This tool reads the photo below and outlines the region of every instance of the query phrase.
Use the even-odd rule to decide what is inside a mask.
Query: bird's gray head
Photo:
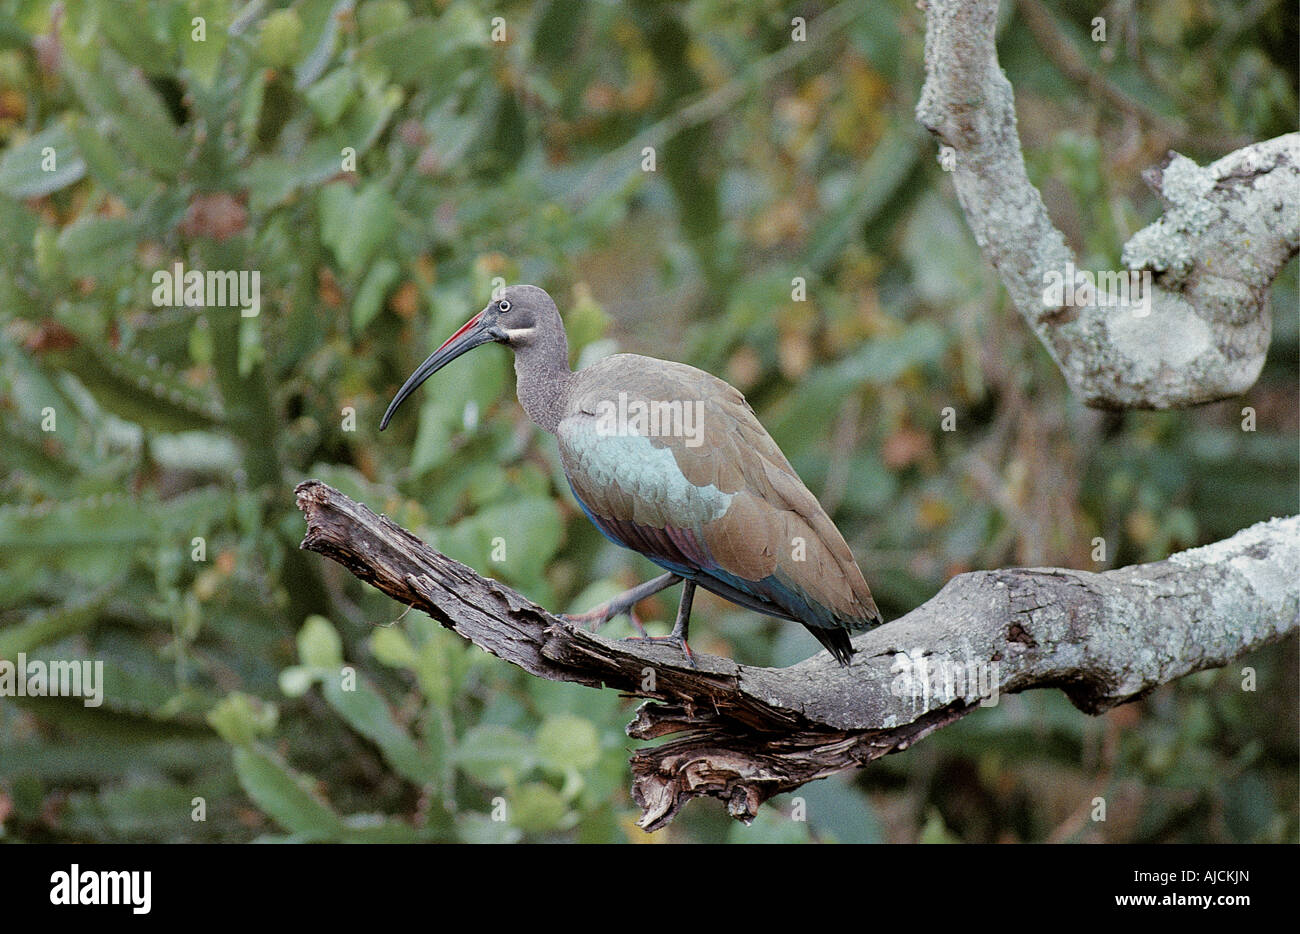
[[[562,333],[563,327],[557,306],[546,291],[533,285],[517,285],[503,288],[498,297],[483,310],[484,317],[493,320],[494,339],[511,347],[517,351],[552,337],[557,330]]]
[[[516,285],[504,288],[489,304],[459,329],[419,366],[398,391],[381,421],[380,430],[384,430],[398,406],[422,383],[445,365],[469,350],[488,342],[504,343],[520,354],[531,356],[555,357],[567,368],[567,343],[558,309],[546,291],[533,285]]]

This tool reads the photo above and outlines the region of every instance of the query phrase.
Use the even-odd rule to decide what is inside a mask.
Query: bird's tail
[[[852,655],[857,651],[851,643],[851,634],[873,628],[883,623],[883,617],[872,601],[866,618],[843,621],[844,625],[833,627],[814,626],[806,622],[803,623],[841,665],[846,667],[850,664]]]
[[[851,662],[851,657],[856,651],[852,645],[848,630],[840,628],[827,628],[808,626],[809,630],[832,655],[841,666],[847,667]]]

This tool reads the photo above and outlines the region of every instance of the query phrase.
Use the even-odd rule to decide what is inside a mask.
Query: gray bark
[[[732,817],[749,822],[769,797],[894,752],[1005,694],[1036,688],[1061,688],[1079,709],[1095,714],[1191,672],[1221,666],[1300,627],[1300,516],[1259,523],[1220,543],[1179,553],[1164,561],[1100,573],[1057,569],[1015,569],[966,573],[951,580],[934,598],[899,619],[856,637],[853,666],[843,669],[824,652],[786,669],[758,668],[700,653],[696,670],[672,647],[611,640],[575,627],[510,589],[433,550],[410,533],[319,481],[310,480],[295,490],[308,525],[302,548],[324,554],[400,602],[415,607],[481,647],[539,677],[614,689],[646,699],[627,730],[634,739],[679,738],[637,750],[631,758],[634,798],[642,809],[641,827],[662,828],[692,797],[711,796],[724,800]]]
[[[927,77],[917,108],[917,120],[946,145],[957,196],[982,252],[999,273],[1017,310],[1050,352],[1073,391],[1086,404],[1104,409],[1187,407],[1240,394],[1254,384],[1263,365],[1270,337],[1269,285],[1300,247],[1300,134],[1294,133],[1242,148],[1203,168],[1176,153],[1144,176],[1167,209],[1164,216],[1132,237],[1122,252],[1126,271],[1151,273],[1150,306],[1134,308],[1062,302],[1044,294],[1052,274],[1075,279],[1077,259],[1048,215],[1038,190],[1029,181],[1019,141],[1012,88],[999,65],[995,47],[997,0],[928,0],[925,56]]]

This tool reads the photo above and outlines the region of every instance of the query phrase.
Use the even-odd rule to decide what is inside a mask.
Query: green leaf
[[[254,742],[258,737],[269,735],[273,730],[279,716],[276,707],[250,695],[240,692],[232,692],[209,711],[206,719],[215,731],[227,742],[241,747]]]
[[[168,12],[163,4],[137,4],[130,12],[107,5],[90,5],[98,26],[113,48],[122,55],[125,61],[151,75],[165,75],[173,72],[176,58],[174,44],[163,41],[159,34],[159,27],[166,29],[169,24],[160,24],[157,19]]]
[[[1230,781],[1222,781],[1220,792],[1224,800],[1224,818],[1228,828],[1236,840],[1242,842],[1260,842],[1265,840],[1270,825],[1280,812],[1275,794],[1265,779],[1255,772],[1247,772]]]
[[[209,782],[197,786],[193,781],[178,783],[152,777],[142,780],[136,776],[129,776],[125,785],[103,787],[93,792],[76,792],[68,796],[61,829],[76,836],[115,842],[145,840],[156,842],[189,841],[193,833],[204,833],[208,828],[204,823],[191,820],[195,795],[206,796],[221,790]]]
[[[423,18],[389,31],[365,42],[361,51],[362,61],[380,67],[396,82],[406,84],[434,70],[438,65],[443,37],[437,24],[431,20]]]
[[[297,66],[295,84],[299,90],[303,90],[315,82],[324,71],[333,56],[338,35],[339,23],[354,6],[354,0],[305,0],[303,5],[305,16],[303,27],[303,45],[309,49]]]
[[[508,785],[532,767],[532,745],[524,736],[507,727],[489,724],[474,726],[461,738],[455,753],[455,763],[467,776],[482,784],[497,787]]]
[[[763,415],[764,424],[787,453],[801,448],[808,439],[826,437],[841,401],[845,395],[864,385],[887,386],[895,383],[902,374],[915,367],[938,364],[949,347],[950,338],[936,323],[923,320],[910,325],[895,334],[878,338],[863,345],[862,349],[831,367],[815,370],[790,393]]]
[[[186,145],[158,93],[141,71],[129,65],[111,49],[105,48],[98,53],[99,67],[94,74],[69,63],[65,71],[88,110],[113,131],[114,137],[148,168],[163,178],[172,179],[179,173],[186,155]]]
[[[398,87],[367,83],[360,98],[346,113],[343,119],[330,136],[337,153],[345,146],[355,149],[358,157],[370,150],[403,100],[402,90]]]
[[[306,694],[316,682],[322,678],[323,674],[319,670],[303,666],[291,666],[282,670],[279,675],[278,680],[281,691],[287,696],[296,698]]]
[[[310,615],[306,620],[299,632],[297,639],[299,658],[305,666],[336,670],[343,665],[342,645],[340,637],[328,619],[319,615]]]
[[[77,446],[52,435],[56,433],[41,431],[26,420],[12,417],[0,420],[0,450],[4,450],[8,469],[25,472],[46,489],[65,489],[68,483],[89,470],[92,462]]]
[[[364,40],[399,28],[409,21],[410,12],[406,4],[398,0],[366,0],[358,10],[357,17],[361,36]]]
[[[226,48],[229,6],[220,0],[192,0],[190,12],[192,16],[185,21],[191,27],[181,44],[182,58],[184,65],[195,77],[202,86],[209,89],[213,87],[219,68],[222,54]],[[205,21],[203,42],[194,39],[193,17],[202,17]]]
[[[116,145],[111,135],[101,131],[80,115],[73,115],[68,121],[68,129],[91,177],[108,191],[120,195],[130,207],[139,207],[152,187],[147,176],[127,165],[122,156],[121,147]]]
[[[537,756],[541,765],[552,772],[563,774],[571,770],[584,771],[594,766],[600,758],[600,744],[598,732],[590,720],[578,716],[562,715],[547,718],[538,729],[534,740]]]
[[[373,68],[379,69],[397,83],[407,85],[419,82],[438,88],[464,69],[467,58],[463,53],[484,50],[489,27],[480,14],[463,3],[450,6],[436,21],[423,17],[382,32],[364,41],[359,53],[361,61]]]
[[[241,785],[257,806],[283,828],[310,841],[335,840],[344,835],[346,828],[339,816],[312,792],[310,780],[292,770],[276,756],[259,745],[237,745],[233,751],[235,769]]]
[[[86,174],[86,164],[65,125],[61,123],[50,127],[23,142],[11,147],[0,161],[0,193],[19,199],[41,197],[79,181]],[[47,172],[46,167],[51,165],[52,158],[52,169]]]
[[[417,785],[427,785],[437,782],[440,772],[438,764],[427,750],[413,740],[405,728],[395,721],[386,702],[366,679],[358,675],[351,691],[343,688],[341,678],[335,675],[323,678],[321,684],[323,694],[330,705],[345,718],[353,729],[365,736],[379,747],[385,759],[394,770]]]
[[[229,477],[239,468],[239,451],[233,439],[229,435],[202,431],[187,431],[170,434],[159,434],[151,440],[151,452],[155,461],[165,469],[189,472],[198,475]]]
[[[84,215],[63,229],[58,238],[58,246],[62,256],[63,267],[69,274],[79,277],[111,277],[129,264],[133,257],[138,226],[134,219],[126,217],[108,217],[96,215]]]
[[[584,348],[602,338],[608,330],[610,321],[609,317],[598,303],[584,290],[578,296],[572,307],[566,311],[564,321],[570,347],[570,354],[573,361],[579,360]]]
[[[0,630],[0,659],[14,659],[19,652],[28,653],[41,646],[53,642],[70,634],[83,631],[93,625],[112,592],[119,585],[115,583],[110,588],[101,590],[83,599],[28,615],[22,622],[6,626]]]
[[[438,544],[445,553],[486,573],[497,574],[516,583],[526,591],[542,585],[543,572],[563,539],[563,524],[557,504],[548,497],[529,496],[491,506],[464,520],[439,537]]]
[[[861,351],[848,358],[835,368],[835,378],[841,382],[857,384],[864,383],[880,386],[892,384],[905,372],[917,366],[938,364],[950,343],[950,337],[934,322],[923,320],[910,325],[898,334],[878,339],[866,344]]]
[[[385,665],[410,669],[414,668],[417,662],[416,651],[407,637],[400,629],[390,626],[376,629],[370,637],[370,649],[375,658]]]
[[[378,182],[368,183],[354,191],[350,185],[341,182],[327,185],[319,193],[318,202],[321,218],[321,240],[333,253],[345,273],[353,275],[366,265],[377,248],[391,235],[396,219],[396,205],[390,193]]]
[[[32,41],[32,35],[22,27],[12,13],[6,12],[0,12],[0,49],[13,49],[28,50]]]
[[[300,189],[312,187],[338,173],[342,163],[341,148],[328,138],[311,142],[299,157],[263,156],[255,158],[244,175],[250,191],[250,210],[255,213],[264,213],[286,202]]]
[[[842,843],[876,844],[885,842],[885,830],[870,798],[859,790],[848,775],[839,775],[823,781],[812,782],[801,788],[795,793],[804,800],[808,822],[820,838]]]
[[[378,313],[388,292],[400,277],[401,268],[396,261],[386,258],[379,258],[371,267],[358,292],[353,304],[352,319],[354,333],[360,333]]]
[[[210,733],[208,739],[197,739],[192,737],[161,739],[153,736],[117,734],[112,742],[48,744],[34,740],[5,743],[6,779],[25,774],[40,775],[45,781],[81,783],[91,780],[97,785],[106,784],[126,773],[139,770],[143,761],[151,768],[179,773],[199,769],[216,773],[226,770],[229,760],[229,745]]]
[[[345,110],[355,97],[356,73],[349,67],[345,66],[336,69],[306,90],[305,96],[313,111],[324,126],[332,126],[337,123]]]
[[[859,237],[863,227],[889,204],[918,161],[924,145],[928,145],[926,138],[911,127],[890,132],[876,144],[865,164],[854,170],[846,190],[824,191],[822,201],[834,206],[812,231],[804,262],[813,270],[820,272],[834,261],[851,241]]]
[[[106,495],[63,503],[47,503],[34,506],[0,506],[0,549],[66,552],[86,548],[111,548],[121,557],[123,547],[173,539],[177,549],[188,547],[189,539],[223,517],[227,498],[223,492],[214,488],[194,491],[165,501],[156,498]]]
[[[538,782],[524,784],[513,794],[508,802],[510,810],[511,822],[525,832],[544,832],[562,828],[568,814],[568,807],[562,796],[548,785]]]
[[[415,670],[421,689],[432,707],[440,711],[446,711],[450,708],[459,677],[463,675],[463,669],[458,670],[455,661],[464,657],[463,646],[453,643],[455,637],[443,630],[439,630],[436,634],[423,640],[417,655]]]
[[[262,60],[277,68],[285,67],[293,63],[300,53],[303,24],[297,12],[292,9],[281,9],[270,13],[260,24],[258,38],[258,52]]]
[[[181,431],[210,428],[224,419],[217,398],[210,388],[196,388],[168,365],[130,349],[114,349],[103,344],[84,342],[69,350],[47,353],[44,359],[52,365],[70,372],[89,389],[99,406],[118,416],[147,428],[162,431]],[[237,310],[225,310],[221,313],[238,314]]]

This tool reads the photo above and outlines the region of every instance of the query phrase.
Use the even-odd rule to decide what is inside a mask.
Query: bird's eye
[[[512,308],[511,303],[507,300],[504,299],[498,302],[498,308],[499,312],[503,313],[507,312]]]

